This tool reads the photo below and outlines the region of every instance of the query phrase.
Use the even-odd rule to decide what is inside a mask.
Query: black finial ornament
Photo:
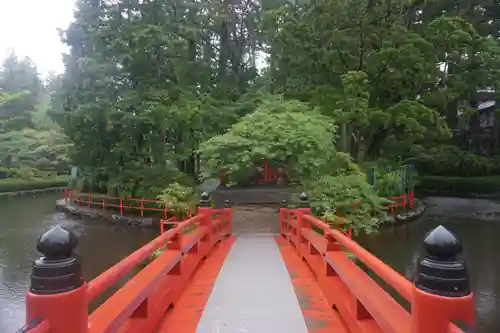
[[[78,244],[77,236],[71,231],[61,226],[57,225],[52,228],[41,236],[38,241],[37,248],[39,252],[44,255],[33,261],[31,277],[30,292],[34,294],[56,294],[70,291],[76,289],[82,285],[83,281],[81,275],[81,262],[80,258],[74,251]]]
[[[281,203],[281,207],[283,208],[287,208],[288,206],[288,204],[286,200],[282,200]]]
[[[299,197],[300,201],[299,206],[301,208],[309,208],[309,203],[307,194],[304,192],[302,192]]]
[[[425,257],[418,261],[415,272],[414,281],[417,288],[426,292],[442,296],[453,297],[462,297],[470,294],[470,287],[468,271],[464,262],[457,257],[462,252],[462,246],[453,233],[442,226],[438,226],[428,234],[424,240]]]
[[[210,207],[210,197],[208,193],[207,192],[203,192],[200,197],[199,206],[200,207]]]
[[[224,203],[224,207],[226,208],[230,208],[231,206],[231,204],[229,200],[225,200]]]
[[[37,250],[47,258],[52,260],[62,258],[69,258],[78,245],[78,241],[76,235],[72,232],[66,229],[59,225],[52,228],[41,236],[38,241]]]

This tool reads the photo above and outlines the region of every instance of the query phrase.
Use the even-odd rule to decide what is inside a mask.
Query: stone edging
[[[84,207],[66,204],[64,199],[60,199],[56,201],[56,209],[70,215],[94,219],[99,219],[114,223],[131,226],[150,228],[159,224],[159,218],[145,217],[141,217],[125,216],[118,214],[114,214],[110,212],[104,212],[98,209],[91,209]]]

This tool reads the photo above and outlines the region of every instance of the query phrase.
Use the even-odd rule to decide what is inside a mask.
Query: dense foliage
[[[194,208],[192,204],[196,198],[192,188],[184,186],[178,183],[172,183],[165,189],[164,189],[160,195],[156,198],[164,202],[168,209],[169,215],[176,217],[179,221],[185,218],[188,214],[193,212]]]
[[[259,163],[264,159],[282,167],[292,182],[299,182],[305,179],[315,179],[331,169],[336,157],[335,142],[335,127],[330,119],[322,115],[305,104],[297,101],[284,101],[273,97],[259,105],[255,111],[243,117],[224,134],[212,137],[200,146],[204,162],[203,166],[204,176],[208,177],[216,175],[222,167],[227,170],[227,175],[233,183],[251,176],[253,166]]]
[[[492,173],[494,168],[483,159],[470,153],[434,151],[436,146],[450,144],[451,132],[479,88],[497,89],[500,76],[500,49],[498,41],[498,6],[484,3],[433,1],[300,1],[239,2],[202,0],[78,0],[74,21],[62,35],[70,53],[64,57],[66,71],[44,87],[0,88],[1,92],[22,94],[24,90],[31,92],[22,108],[6,101],[1,120],[15,114],[19,122],[9,124],[9,131],[21,131],[33,143],[48,137],[30,132],[44,116],[28,117],[43,90],[53,99],[48,113],[59,127],[43,129],[49,131],[62,129],[64,136],[50,135],[53,142],[39,145],[50,148],[54,154],[43,152],[44,159],[21,157],[26,165],[42,159],[44,165],[63,165],[63,147],[68,148],[68,158],[81,169],[78,188],[120,195],[155,197],[162,194],[171,197],[173,187],[182,192],[200,180],[216,176],[221,167],[225,168],[232,184],[241,183],[252,174],[254,165],[264,157],[279,166],[292,183],[305,187],[316,202],[318,214],[328,215],[359,200],[363,203],[351,222],[361,229],[366,217],[381,214],[382,197],[399,190],[397,172],[381,175],[375,192],[370,187],[360,165],[383,159],[396,163],[411,159],[423,173],[443,173],[451,165],[458,174],[477,175],[482,167]],[[10,133],[9,155],[24,156],[15,143],[21,133]],[[374,228],[372,222],[366,222],[366,229]]]
[[[458,196],[469,197],[480,196],[495,198],[497,198],[500,193],[500,176],[496,175],[492,176],[470,177],[429,176],[422,176],[419,180],[419,189],[426,194],[433,195]]]
[[[26,180],[46,179],[68,172],[68,152],[70,145],[66,136],[47,114],[50,108],[50,93],[47,86],[43,85],[38,76],[35,65],[27,58],[19,59],[12,53],[5,61],[0,71],[0,178],[14,178]],[[16,182],[11,180],[8,184],[13,184]]]
[[[354,170],[350,172],[346,172],[346,170],[340,170],[334,175],[325,175],[318,179],[306,183],[307,187],[312,199],[311,204],[312,212],[326,221],[336,224],[348,224],[355,232],[363,230],[369,233],[376,229],[377,226],[386,213],[386,205],[392,202],[387,199],[378,195],[366,181],[366,175],[358,170]]]
[[[489,157],[479,156],[470,152],[462,151],[457,146],[445,145],[443,146],[438,146],[416,153],[414,158],[407,159],[416,165],[422,175],[448,176],[453,177],[473,177],[500,174],[500,158],[496,157]]]

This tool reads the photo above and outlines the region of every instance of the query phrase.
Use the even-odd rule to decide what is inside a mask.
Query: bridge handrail
[[[116,332],[126,324],[128,332],[151,332],[157,324],[164,312],[175,300],[181,290],[181,286],[187,283],[188,278],[202,259],[223,236],[221,233],[216,234],[227,221],[222,219],[205,224],[196,230],[185,236],[183,241],[179,240],[179,244],[173,249],[168,249],[130,280],[89,316],[89,333]],[[140,319],[145,315],[140,313],[143,303],[145,308],[150,306],[150,310],[141,310],[153,312],[148,314],[149,318],[158,318],[145,321]],[[206,235],[214,236],[197,246]],[[189,255],[196,245],[196,251]],[[174,285],[179,289],[172,289]],[[139,320],[128,321],[134,318]],[[146,305],[146,299],[150,304]]]
[[[151,241],[147,244],[134,252],[89,282],[88,287],[88,293],[89,301],[93,300],[100,294],[108,289],[129,273],[136,267],[150,257],[154,252],[163,247],[166,243],[172,239],[186,228],[194,224],[201,219],[199,214],[189,219],[181,222],[174,228],[170,229]]]
[[[218,244],[232,234],[231,221],[233,213],[228,200],[222,209],[211,209],[208,194],[202,193],[197,215],[179,223],[127,257],[88,283],[84,281],[81,275],[82,270],[80,257],[74,252],[78,243],[76,235],[69,230],[59,225],[55,226],[39,238],[37,248],[42,255],[33,262],[30,288],[26,296],[27,324],[17,333],[59,333],[152,332],[169,309],[176,302],[202,260],[212,252]],[[89,315],[89,304],[107,290],[129,274],[148,258],[152,259]],[[149,257],[164,246],[164,250],[153,258]]]
[[[300,257],[304,259],[313,272],[330,306],[336,307],[350,331],[363,331],[368,327],[373,327],[373,331],[391,333],[464,333],[462,329],[456,326],[454,322],[459,321],[467,325],[472,325],[474,316],[474,299],[469,287],[467,271],[464,265],[457,256],[461,251],[461,245],[452,233],[442,226],[435,228],[424,240],[425,255],[419,259],[416,271],[415,282],[411,282],[363,248],[341,230],[335,230],[327,223],[311,215],[307,196],[303,192],[298,209],[287,208],[285,201],[280,212],[280,234],[294,246]],[[344,251],[349,252],[401,296],[411,304],[411,312],[406,309],[348,256]],[[355,303],[345,302],[353,298]]]
[[[349,225],[349,221],[341,216],[336,216],[334,222],[339,222],[337,224],[339,228],[338,231],[342,234],[349,238],[353,237],[352,236],[352,231],[349,226],[347,231],[343,230],[342,226]],[[297,215],[295,210],[291,209],[285,209],[283,215],[283,219],[294,225],[297,223]],[[317,219],[318,223],[312,223],[324,233],[328,233],[332,229],[330,225],[326,223],[321,220]]]
[[[338,230],[331,229],[328,224],[311,215],[304,215],[303,218],[317,226],[325,232],[325,236],[330,235],[347,250],[353,254],[357,258],[362,261],[365,265],[386,282],[408,301],[411,301],[412,295],[412,283],[396,271],[354,241]]]

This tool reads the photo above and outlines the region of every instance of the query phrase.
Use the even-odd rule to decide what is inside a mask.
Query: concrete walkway
[[[306,324],[286,268],[275,240],[272,236],[246,235],[240,235],[230,251],[222,267],[196,330],[197,333],[275,333],[279,332],[294,333],[307,333]]]

